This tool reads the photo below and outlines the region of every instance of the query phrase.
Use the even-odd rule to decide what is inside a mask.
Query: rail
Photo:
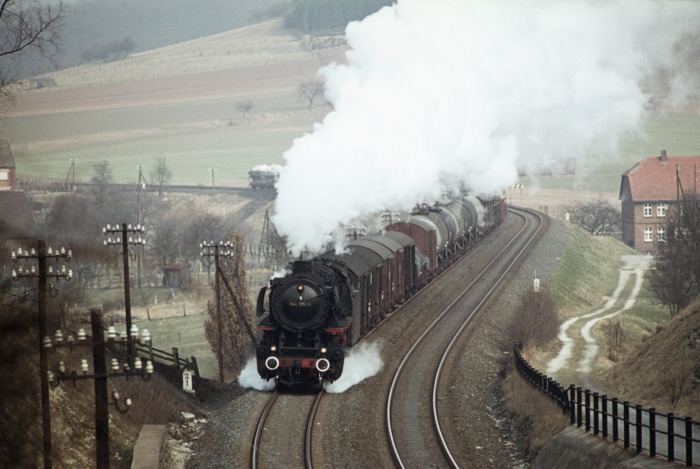
[[[680,461],[690,468],[700,452],[700,424],[689,417],[680,418],[671,413],[664,414],[658,412],[653,408],[646,409],[639,405],[632,405],[627,401],[620,402],[617,398],[613,398],[573,385],[565,388],[551,378],[532,367],[522,356],[522,342],[514,344],[514,358],[516,369],[526,380],[560,405],[563,412],[569,414],[571,424],[606,439],[610,438],[613,443],[622,443],[625,448],[635,447],[637,454],[647,450],[650,457],[665,456],[669,462]]]

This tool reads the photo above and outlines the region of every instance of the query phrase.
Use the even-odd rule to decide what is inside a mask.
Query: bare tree
[[[183,250],[190,260],[199,259],[207,272],[208,280],[208,284],[211,284],[211,275],[214,265],[214,257],[200,257],[199,245],[204,241],[210,241],[215,242],[223,240],[226,232],[223,219],[210,213],[203,213],[190,220],[184,229],[183,242]]]
[[[297,89],[296,94],[299,98],[303,99],[308,101],[308,109],[310,110],[314,103],[314,99],[318,96],[323,96],[324,92],[324,83],[319,80],[309,80],[300,84]]]
[[[241,370],[251,352],[252,344],[249,332],[254,322],[253,306],[250,302],[247,288],[244,246],[244,238],[237,234],[228,238],[233,244],[233,256],[221,259],[221,266],[225,278],[225,282],[231,289],[221,287],[223,352],[224,367],[229,373],[236,374]],[[215,355],[218,355],[219,345],[218,314],[215,302],[208,302],[209,319],[205,321],[205,334]]]
[[[252,101],[248,100],[246,101],[237,102],[235,105],[236,110],[237,110],[242,113],[242,117],[241,122],[245,122],[246,117],[247,113],[248,113],[252,110],[253,106]]]
[[[593,202],[578,202],[567,206],[563,209],[569,213],[570,221],[575,224],[580,226],[590,234],[595,235],[611,235],[620,231],[621,217],[620,212],[612,206],[609,202],[600,200]]]
[[[529,291],[522,296],[521,301],[509,329],[509,335],[512,342],[522,342],[524,346],[541,347],[557,336],[559,326],[559,322],[556,303],[550,293],[546,289],[542,289],[538,292]]]
[[[171,181],[173,174],[170,168],[167,164],[167,157],[161,153],[155,159],[155,164],[150,173],[151,181],[158,187],[158,195],[162,197],[163,186],[168,184]]]
[[[60,34],[63,11],[62,3],[44,2],[38,1],[0,0],[0,65],[0,94],[8,96],[7,87],[17,79],[13,74],[13,65],[30,51],[37,52],[43,57],[53,62],[54,58],[60,51]]]
[[[617,321],[607,321],[602,327],[605,339],[607,349],[608,357],[611,361],[617,361],[624,348],[626,341],[626,336],[621,323],[618,319]]]
[[[680,202],[678,206],[669,211],[667,224],[665,242],[658,243],[658,253],[655,259],[654,268],[649,275],[649,288],[660,303],[667,306],[672,316],[690,303],[692,299],[700,294],[700,195],[686,195]]]
[[[675,407],[679,400],[690,393],[693,389],[692,385],[692,381],[694,374],[694,367],[686,363],[675,361],[663,369],[659,376],[659,381],[671,406]]]

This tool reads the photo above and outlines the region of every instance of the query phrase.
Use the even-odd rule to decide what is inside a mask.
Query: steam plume
[[[636,1],[632,2],[431,0],[403,0],[347,27],[347,65],[333,64],[320,70],[333,111],[309,134],[295,140],[284,156],[286,164],[281,173],[274,223],[281,234],[287,235],[291,249],[319,249],[332,238],[341,225],[375,211],[408,209],[418,201],[438,199],[445,186],[462,182],[478,195],[497,195],[517,179],[516,167],[533,171],[548,167],[563,159],[615,153],[618,136],[637,127],[653,92],[662,89],[669,103],[681,103],[697,82],[697,70],[677,62],[691,63],[700,15],[700,4],[692,2]],[[663,86],[653,87],[657,78],[664,77]]]

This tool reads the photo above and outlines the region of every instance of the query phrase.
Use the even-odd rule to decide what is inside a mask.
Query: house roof
[[[15,168],[15,162],[10,148],[9,141],[6,139],[0,139],[0,168]]]
[[[645,158],[623,174],[619,197],[623,199],[625,187],[628,186],[631,199],[636,202],[669,201],[677,201],[679,188],[677,182],[680,182],[680,187],[684,193],[700,193],[700,156],[681,157],[677,156],[666,156],[663,151],[661,156]]]

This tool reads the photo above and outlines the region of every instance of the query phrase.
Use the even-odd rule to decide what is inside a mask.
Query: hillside
[[[89,180],[93,164],[106,159],[111,162],[116,180],[129,181],[135,178],[133,167],[148,164],[158,155],[166,155],[173,170],[173,183],[210,185],[211,179],[205,168],[218,168],[218,183],[228,185],[246,185],[248,170],[258,163],[282,163],[282,154],[296,138],[311,130],[313,123],[321,120],[330,109],[320,98],[309,110],[308,103],[294,95],[300,83],[315,79],[319,67],[344,58],[345,47],[340,39],[316,39],[293,35],[282,28],[280,20],[264,23],[135,55],[113,62],[80,66],[48,75],[57,85],[31,90],[29,82],[22,83],[0,126],[0,132],[12,142],[19,177],[43,177],[47,174],[66,174],[68,160],[77,158],[76,180]],[[253,109],[244,116],[236,109],[236,103],[250,101]],[[204,168],[199,172],[192,171],[198,160]]]
[[[641,404],[646,407],[654,407],[660,412],[673,412],[679,416],[691,416],[695,420],[700,419],[700,370],[697,366],[700,362],[700,300],[697,300],[665,325],[658,327],[655,333],[647,337],[622,360],[604,374],[605,384],[615,391],[614,394],[632,402]],[[679,394],[680,398],[674,406],[670,399],[675,385],[683,389]]]

